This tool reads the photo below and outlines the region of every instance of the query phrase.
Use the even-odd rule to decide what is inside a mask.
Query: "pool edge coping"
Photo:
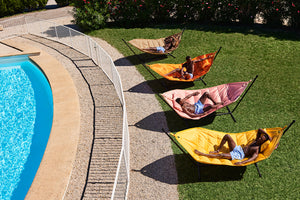
[[[2,40],[1,42],[22,51],[22,53],[14,55],[21,55],[40,52],[40,55],[30,56],[30,59],[34,61],[43,71],[49,80],[53,96],[53,124],[44,155],[34,179],[25,199],[62,199],[67,188],[75,159],[76,155],[80,132],[80,109],[79,100],[76,88],[71,77],[65,68],[52,56],[41,50],[23,43],[14,41],[13,39]]]

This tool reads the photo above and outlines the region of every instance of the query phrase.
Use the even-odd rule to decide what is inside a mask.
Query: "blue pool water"
[[[53,113],[53,101],[51,89],[47,80],[42,72],[30,60],[25,54],[21,56],[16,56],[0,58],[0,149],[0,199],[6,200],[13,199],[24,199],[30,187],[43,156],[48,140],[52,125]]]

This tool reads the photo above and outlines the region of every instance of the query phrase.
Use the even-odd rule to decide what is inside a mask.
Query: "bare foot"
[[[217,151],[211,151],[208,153],[212,154],[216,154],[219,153],[219,150],[215,150]]]

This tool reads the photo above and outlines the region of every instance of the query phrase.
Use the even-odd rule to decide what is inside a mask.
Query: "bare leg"
[[[200,98],[201,103],[204,104],[205,101],[208,97],[214,104],[215,105],[219,104],[218,105],[222,104],[222,102],[215,102],[215,101],[208,92],[205,92]]]
[[[179,72],[182,70],[179,68],[177,68],[175,69],[170,72],[164,75],[167,76],[168,76],[174,73]]]
[[[203,108],[203,111],[206,112],[210,110],[211,109],[218,107],[220,105],[222,105],[222,102],[218,102],[214,105],[209,105]]]
[[[217,149],[216,151],[209,152],[212,153],[219,153],[220,149],[224,146],[226,142],[228,142],[229,150],[232,151],[236,146],[236,144],[230,135],[226,134],[222,139],[220,145]]]
[[[158,51],[156,47],[150,47],[148,48],[144,48],[143,50],[155,52],[157,52],[164,53],[160,50]]]
[[[220,158],[231,159],[231,157],[230,153],[213,154],[206,154],[201,152],[197,150],[194,150],[194,151],[197,155],[206,156],[212,158]]]

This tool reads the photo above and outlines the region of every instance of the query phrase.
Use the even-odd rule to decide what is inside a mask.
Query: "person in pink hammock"
[[[206,156],[212,158],[220,158],[232,160],[243,160],[246,156],[248,159],[243,161],[234,163],[236,165],[246,164],[247,163],[253,161],[257,158],[260,151],[261,145],[267,141],[268,140],[272,141],[272,140],[271,136],[266,133],[263,129],[258,129],[257,135],[255,140],[251,143],[242,147],[243,146],[238,146],[229,134],[226,134],[222,139],[220,145],[217,149],[216,151],[212,151],[207,154],[194,149],[194,151],[197,155]],[[228,153],[219,153],[222,148],[225,144],[227,141],[229,148],[230,152]]]
[[[186,101],[193,96],[195,96],[199,95],[199,92],[195,92],[193,93],[188,95],[182,99],[181,98],[177,98],[175,101],[182,107],[183,112],[187,114],[191,117],[196,117],[200,116],[204,114],[211,109],[218,107],[218,106],[223,104],[223,102],[216,102],[211,96],[208,92],[204,92],[203,94],[195,104],[191,104]],[[213,105],[208,104],[204,104],[204,103],[207,98],[211,100],[213,103]]]

